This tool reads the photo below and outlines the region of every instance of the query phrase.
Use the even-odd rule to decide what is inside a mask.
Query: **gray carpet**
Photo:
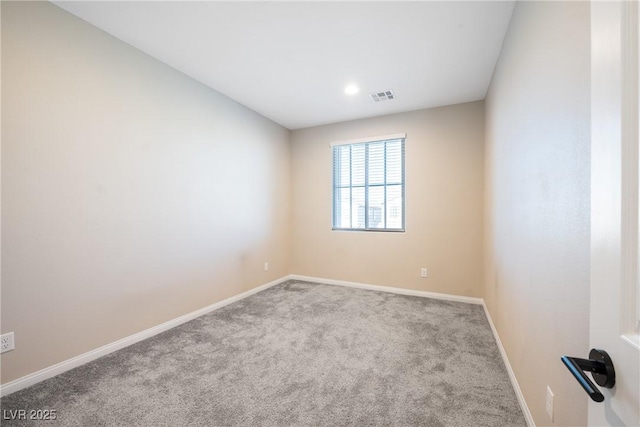
[[[389,426],[522,426],[526,425],[482,307],[476,305],[295,281],[289,281],[203,316],[166,332],[3,398],[0,403],[5,418],[10,409],[56,409],[58,420],[42,422],[2,420],[2,426]]]

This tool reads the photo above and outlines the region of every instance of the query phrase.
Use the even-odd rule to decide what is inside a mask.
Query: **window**
[[[333,144],[333,229],[338,230],[390,231],[404,231],[404,152],[405,134]]]

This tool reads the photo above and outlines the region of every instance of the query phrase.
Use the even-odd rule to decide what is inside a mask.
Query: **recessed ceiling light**
[[[359,89],[356,85],[352,84],[351,84],[347,86],[346,87],[344,91],[344,92],[349,95],[353,95],[359,92]]]

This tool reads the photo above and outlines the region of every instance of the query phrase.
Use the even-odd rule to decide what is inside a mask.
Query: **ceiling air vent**
[[[387,91],[383,91],[369,94],[369,95],[372,99],[375,102],[379,102],[383,101],[392,100],[396,97],[395,96],[392,90],[385,90]]]

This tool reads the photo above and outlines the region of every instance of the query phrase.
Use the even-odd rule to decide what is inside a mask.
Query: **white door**
[[[599,387],[606,399],[601,403],[590,401],[588,419],[591,426],[640,426],[640,291],[638,285],[638,244],[639,240],[638,213],[638,80],[638,28],[639,14],[637,1],[592,1],[591,5],[592,99],[592,125],[591,272],[590,347],[606,350],[613,361],[616,375],[616,384],[611,390]],[[575,356],[586,358],[588,354]]]

